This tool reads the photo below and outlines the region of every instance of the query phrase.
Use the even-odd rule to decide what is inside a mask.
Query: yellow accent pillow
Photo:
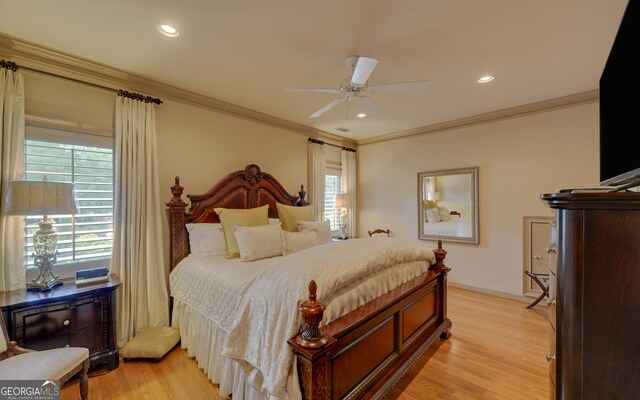
[[[312,212],[312,206],[305,206],[301,207],[295,206],[290,206],[278,203],[276,204],[282,229],[291,232],[297,232],[298,230],[297,225],[298,221],[313,221]]]
[[[437,202],[435,201],[428,200],[424,200],[423,205],[424,203],[424,208],[427,209],[437,208]]]
[[[248,209],[238,209],[216,208],[214,210],[219,216],[224,234],[226,246],[225,256],[228,258],[240,258],[240,253],[239,248],[233,231],[232,226],[250,226],[269,225],[268,214],[269,204],[264,206]]]

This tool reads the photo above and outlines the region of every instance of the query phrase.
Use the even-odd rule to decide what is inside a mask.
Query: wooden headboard
[[[302,185],[297,197],[289,194],[279,182],[271,175],[261,171],[259,166],[255,164],[249,164],[244,169],[230,173],[217,183],[206,193],[199,195],[187,195],[190,202],[190,210],[187,211],[188,204],[183,201],[181,197],[184,189],[180,184],[179,176],[175,178],[175,184],[171,188],[173,197],[167,204],[167,214],[169,222],[170,238],[170,267],[171,271],[190,251],[186,223],[214,223],[219,222],[219,218],[213,209],[218,207],[238,209],[245,209],[269,205],[269,218],[278,218],[276,203],[299,206],[305,206],[310,204],[304,200],[306,193]]]

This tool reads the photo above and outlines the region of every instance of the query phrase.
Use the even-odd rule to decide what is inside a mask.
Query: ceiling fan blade
[[[340,93],[340,89],[322,88],[285,88],[285,92],[312,92],[331,93]]]
[[[351,81],[355,85],[365,85],[370,76],[377,64],[378,60],[372,58],[364,57],[359,57],[353,73]]]
[[[385,84],[370,87],[366,90],[372,93],[404,92],[412,92],[423,91],[427,89],[429,81],[417,81],[413,82],[397,83],[389,84]]]
[[[368,97],[364,96],[360,97],[359,97],[357,101],[362,107],[368,116],[374,116],[378,115],[382,113],[382,109],[374,102]]]
[[[310,118],[316,118],[323,114],[338,104],[346,100],[346,96],[339,98],[326,105],[314,113],[310,115]]]

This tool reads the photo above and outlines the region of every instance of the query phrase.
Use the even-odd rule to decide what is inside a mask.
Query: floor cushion
[[[179,342],[180,338],[179,330],[174,327],[163,326],[159,327],[148,328],[139,333],[120,350],[120,354],[124,359],[133,358],[143,358],[160,359],[174,347]]]

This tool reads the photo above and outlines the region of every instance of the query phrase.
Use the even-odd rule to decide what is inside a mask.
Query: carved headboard
[[[306,193],[302,185],[298,196],[290,195],[278,181],[271,175],[261,171],[258,165],[250,164],[243,170],[233,172],[224,177],[207,192],[200,195],[187,195],[190,202],[190,210],[186,211],[188,204],[183,201],[181,197],[184,189],[180,184],[179,177],[175,177],[175,185],[171,187],[173,197],[167,204],[167,214],[169,222],[170,240],[170,266],[171,270],[190,253],[186,224],[191,223],[214,223],[219,222],[218,215],[213,211],[216,207],[243,209],[269,205],[269,218],[278,218],[276,203],[289,205],[304,206],[310,204],[304,200]]]

